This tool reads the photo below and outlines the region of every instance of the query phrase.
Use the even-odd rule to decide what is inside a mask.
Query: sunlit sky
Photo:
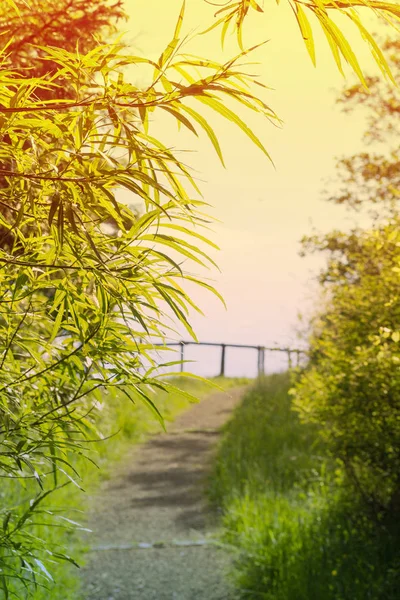
[[[201,180],[204,199],[213,206],[212,215],[221,222],[214,225],[211,237],[221,248],[216,257],[221,273],[210,271],[209,276],[227,301],[227,311],[217,300],[199,289],[193,291],[196,300],[202,307],[205,317],[194,315],[192,321],[199,340],[269,345],[273,344],[297,346],[298,313],[308,313],[319,292],[314,278],[323,264],[323,257],[299,258],[300,240],[303,235],[338,227],[348,228],[355,224],[355,216],[323,200],[322,193],[326,180],[334,175],[335,158],[362,149],[361,138],[365,121],[362,113],[345,115],[335,101],[345,82],[336,67],[326,40],[318,24],[314,24],[317,54],[317,69],[312,65],[289,5],[285,1],[278,6],[272,1],[265,1],[265,15],[254,14],[245,25],[244,42],[250,46],[265,40],[269,42],[253,54],[259,64],[255,68],[262,82],[273,88],[265,98],[285,123],[279,129],[256,115],[240,114],[258,135],[272,156],[275,166],[233,125],[213,115],[211,123],[219,137],[227,169],[221,166],[206,136],[196,138],[189,133],[178,133],[174,124],[156,120],[152,124],[152,133],[163,137],[176,148],[194,151],[186,158]],[[124,0],[131,20],[120,27],[137,53],[156,59],[171,39],[182,0]],[[219,32],[195,37],[185,51],[224,61],[239,52],[233,33],[222,54]],[[182,34],[199,32],[211,23],[216,7],[208,5],[204,0],[186,0],[187,9]],[[363,67],[369,72],[373,67],[368,48],[353,27],[342,18],[341,22]],[[251,374],[256,362],[254,355],[232,352],[227,366],[229,374]],[[196,371],[212,375],[211,362],[216,360],[211,351],[202,355]],[[349,70],[349,83],[354,81]]]

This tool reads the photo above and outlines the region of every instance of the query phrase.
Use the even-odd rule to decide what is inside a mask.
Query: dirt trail
[[[180,416],[168,429],[168,433],[155,436],[143,445],[136,448],[132,455],[104,486],[93,500],[94,509],[89,524],[94,533],[90,561],[83,571],[84,600],[233,600],[234,594],[223,574],[229,562],[225,552],[213,544],[213,516],[208,509],[204,495],[204,481],[221,428],[242,396],[245,388],[236,388],[228,391],[214,393]]]

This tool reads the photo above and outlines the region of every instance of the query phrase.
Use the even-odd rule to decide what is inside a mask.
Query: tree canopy
[[[376,76],[367,78],[369,93],[357,83],[345,89],[338,102],[349,115],[362,106],[367,116],[367,121],[364,139],[366,148],[363,152],[341,158],[337,165],[341,183],[340,191],[331,194],[330,200],[338,204],[342,204],[353,210],[364,211],[372,211],[378,221],[398,213],[400,180],[399,145],[398,140],[399,126],[400,100],[398,88]],[[398,56],[399,42],[392,34],[383,45],[395,80],[399,82],[400,72],[400,62]]]

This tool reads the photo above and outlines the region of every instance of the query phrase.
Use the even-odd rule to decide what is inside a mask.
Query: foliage
[[[0,13],[2,17],[0,25],[0,34],[7,39],[7,51],[4,57],[6,65],[15,71],[33,77],[41,77],[47,74],[54,74],[58,68],[57,64],[45,58],[47,54],[44,48],[48,47],[61,48],[70,52],[78,52],[85,54],[97,47],[99,36],[103,38],[116,31],[116,24],[121,20],[126,19],[121,0],[110,2],[103,0],[59,0],[55,3],[50,0],[17,0],[14,4],[16,10],[10,10],[8,0],[0,0]],[[66,79],[62,88],[40,89],[43,98],[50,94],[65,97],[68,93],[68,80]]]
[[[291,409],[287,394],[289,386],[289,373],[268,376],[258,382],[246,395],[225,428],[224,438],[220,446],[211,481],[210,496],[213,502],[217,504],[230,498],[247,494],[249,490],[256,494],[265,492],[266,488],[284,492],[315,476],[321,450],[315,442],[317,428],[313,425],[305,426],[301,424],[297,415]],[[315,444],[314,453],[309,449]]]
[[[376,519],[383,513],[398,512],[400,505],[400,456],[399,452],[400,432],[400,384],[397,365],[400,358],[398,354],[399,318],[398,292],[399,254],[399,199],[397,116],[399,103],[398,90],[376,78],[369,78],[371,93],[366,95],[358,84],[347,89],[340,99],[348,111],[362,105],[367,109],[368,123],[365,138],[371,144],[391,143],[391,149],[378,154],[366,152],[342,159],[339,164],[343,188],[330,199],[351,209],[368,210],[374,205],[373,224],[369,230],[356,229],[348,233],[333,231],[325,235],[306,237],[303,241],[303,252],[327,252],[329,262],[320,275],[323,292],[321,305],[311,323],[310,346],[310,364],[297,387],[295,403],[305,420],[321,422],[332,452],[342,461],[357,493],[364,498]],[[388,40],[386,44],[395,77],[399,76],[398,41]]]
[[[385,22],[397,26],[400,15],[400,9],[398,3],[385,2],[370,0],[346,0],[338,2],[326,0],[309,0],[305,2],[298,0],[289,0],[289,4],[297,21],[300,31],[310,57],[314,65],[316,64],[316,55],[312,24],[316,20],[324,32],[339,71],[343,74],[342,61],[349,65],[365,88],[367,87],[367,83],[357,58],[349,43],[340,28],[331,17],[332,14],[348,17],[369,47],[372,55],[383,75],[387,76],[392,79],[391,70],[379,46],[360,18],[358,9],[370,9],[378,17]],[[246,17],[253,12],[261,13],[265,12],[260,2],[253,0],[228,0],[216,13],[217,20],[207,31],[221,25],[222,44],[231,25],[237,32],[239,46],[243,47],[242,33]],[[277,0],[278,5],[281,0]]]
[[[115,24],[124,17],[119,0],[111,5],[103,0],[62,0],[56,3],[46,0],[34,0],[27,3],[23,0],[17,0],[12,11],[7,0],[1,0],[0,5],[1,22],[0,30],[5,48],[2,55],[3,66],[20,75],[35,78],[55,74],[57,66],[52,60],[44,60],[45,47],[60,47],[73,52],[77,51],[86,53],[96,48],[99,42],[99,36],[106,37],[115,32]],[[35,89],[35,96],[43,100],[56,97],[75,97],[75,92],[68,79],[59,74],[60,85],[47,88],[42,86]],[[12,231],[0,224],[0,246],[11,248],[14,240]],[[13,217],[12,208],[8,208],[8,204],[0,203],[0,211],[8,221]],[[4,132],[2,139],[3,143],[13,144],[8,133]],[[8,187],[7,181],[0,175],[0,188]],[[11,163],[3,157],[2,167],[11,168]],[[29,147],[30,142],[27,135],[23,145],[23,151]]]
[[[329,200],[344,205],[353,210],[363,211],[368,210],[378,221],[399,213],[400,165],[398,137],[399,129],[400,98],[398,88],[378,77],[367,77],[369,90],[368,94],[358,83],[346,88],[338,101],[345,111],[351,114],[362,107],[366,113],[367,123],[364,138],[366,150],[353,156],[341,158],[337,163],[340,185],[340,189],[330,194]],[[394,78],[398,82],[400,77],[399,40],[391,36],[383,43]]]
[[[234,575],[242,597],[290,600],[316,598],[393,599],[397,597],[400,578],[398,517],[400,505],[399,479],[400,415],[398,370],[399,316],[398,293],[399,251],[398,187],[397,126],[397,89],[368,77],[369,95],[359,83],[344,94],[344,102],[354,100],[357,108],[361,102],[372,109],[368,139],[379,142],[393,136],[393,152],[382,155],[365,153],[340,161],[344,173],[343,190],[331,198],[336,202],[362,208],[369,203],[379,204],[379,213],[392,216],[390,222],[378,223],[370,231],[334,232],[304,239],[304,251],[326,251],[330,261],[319,277],[325,291],[319,309],[311,324],[309,363],[294,388],[294,404],[299,415],[290,414],[290,401],[285,389],[271,382],[249,394],[227,428],[218,456],[210,489],[212,498],[222,509],[226,540],[237,553]],[[386,44],[396,79],[398,75],[397,43]]]
[[[297,387],[295,404],[304,419],[320,423],[334,455],[341,459],[351,480],[377,513],[383,509],[399,510],[400,436],[400,382],[398,370],[400,334],[399,330],[400,308],[398,293],[398,275],[400,268],[400,244],[399,221],[372,230],[348,236],[332,234],[332,239],[322,238],[320,248],[329,248],[331,257],[323,278],[329,283],[323,308],[313,321],[310,343],[310,364]]]
[[[38,536],[46,535],[46,544],[52,548],[67,547],[81,566],[87,559],[87,551],[92,542],[92,534],[81,531],[87,527],[88,497],[99,492],[100,483],[112,475],[116,464],[120,464],[128,460],[137,443],[143,442],[149,435],[160,432],[161,426],[158,420],[143,404],[137,403],[127,411],[125,394],[120,392],[111,397],[104,396],[97,420],[97,425],[104,438],[91,444],[91,456],[95,464],[80,456],[73,456],[73,466],[80,474],[84,492],[71,484],[51,495],[46,502],[46,510],[81,524],[80,529],[64,519],[59,519],[59,523],[65,527],[44,527],[39,524],[33,525],[31,530]],[[168,423],[192,404],[188,393],[201,399],[213,391],[214,385],[227,389],[240,383],[238,380],[217,378],[209,382],[185,378],[171,379],[182,390],[168,393],[158,390],[150,396],[162,413],[168,430]],[[33,594],[34,600],[44,600],[49,597],[53,600],[80,600],[83,596],[79,571],[72,565],[58,564],[50,562],[49,566],[54,582],[48,582],[46,587],[38,587]],[[12,482],[2,488],[3,500],[12,503],[18,499],[13,494]],[[34,493],[34,484],[30,483],[30,491]],[[28,489],[25,497],[29,497]]]
[[[47,560],[74,560],[47,546],[46,537],[33,534],[32,525],[45,515],[49,523],[57,523],[58,515],[48,514],[44,508],[51,494],[69,482],[79,486],[73,457],[85,457],[89,441],[98,437],[96,422],[104,391],[124,393],[129,401],[141,400],[161,422],[162,417],[149,391],[175,387],[161,380],[151,352],[155,340],[163,342],[177,321],[194,337],[188,318],[189,309],[199,310],[184,290],[186,280],[214,290],[191,274],[193,265],[210,265],[206,247],[212,244],[199,231],[208,221],[196,182],[186,164],[153,134],[150,121],[162,113],[197,135],[200,130],[207,135],[222,163],[222,150],[208,118],[210,110],[235,124],[268,156],[263,144],[237,113],[237,106],[277,123],[276,115],[258,93],[253,92],[254,76],[248,73],[245,61],[250,50],[245,50],[222,64],[183,53],[182,38],[183,6],[171,41],[156,61],[131,54],[120,39],[106,45],[90,37],[124,15],[119,2],[108,4],[95,0],[84,6],[77,0],[56,4],[42,0],[29,3],[4,0],[0,5],[5,25],[0,77],[0,304],[0,474],[31,494],[24,504],[3,506],[3,528],[0,538],[0,582],[5,598],[51,579]],[[354,54],[326,14],[338,5],[309,4],[326,29],[338,63],[338,49],[363,80]],[[118,190],[124,188],[144,206],[142,215],[119,201]],[[141,88],[125,78],[128,65],[143,72],[151,83]],[[256,3],[243,1],[234,6],[239,32],[248,7]],[[396,16],[396,5],[370,2],[369,6]],[[386,73],[386,63],[370,39],[378,63]],[[74,21],[74,32],[64,40],[67,21]],[[208,109],[207,119],[197,107]]]
[[[396,518],[378,527],[368,517],[347,486],[339,466],[329,455],[318,425],[301,422],[291,407],[288,375],[270,376],[249,392],[226,427],[215,463],[210,489],[214,503],[221,508],[224,528],[224,541],[232,550],[234,557],[233,575],[240,598],[263,598],[267,600],[308,600],[312,598],[370,600],[396,600],[400,576],[398,543],[400,534]]]
[[[263,150],[262,144],[240,118],[219,99],[226,96],[274,120],[274,113],[245,87],[251,78],[244,73],[240,56],[222,65],[178,54],[181,13],[173,40],[157,62],[128,54],[122,44],[98,45],[86,54],[62,48],[46,47],[42,59],[54,65],[40,78],[8,69],[6,51],[1,76],[1,205],[6,209],[1,215],[1,226],[11,241],[7,244],[0,243],[1,353],[0,409],[1,413],[1,466],[3,477],[14,479],[23,488],[28,481],[36,481],[36,492],[24,506],[5,506],[2,511],[4,522],[1,538],[1,583],[6,598],[18,582],[27,586],[51,578],[45,561],[66,557],[29,532],[49,494],[69,481],[79,486],[71,455],[86,455],[88,439],[96,438],[96,413],[104,391],[122,390],[129,401],[142,400],[160,421],[160,413],[146,389],[174,389],[174,385],[161,381],[150,353],[155,339],[163,341],[170,329],[169,320],[173,316],[194,335],[187,319],[189,307],[197,308],[184,292],[182,282],[196,280],[184,263],[211,264],[201,246],[208,242],[197,230],[207,219],[201,211],[203,203],[194,197],[198,188],[185,164],[149,132],[148,114],[161,110],[194,132],[197,125],[204,129],[222,159],[221,148],[208,122],[187,101],[196,100],[237,124]],[[143,90],[124,80],[124,68],[130,64],[153,71],[152,83]],[[142,217],[116,199],[116,190],[123,186],[145,205]],[[68,80],[68,94],[60,100],[56,92],[44,100],[46,91],[61,91]],[[103,226],[111,219],[119,226],[111,231]],[[185,83],[174,83],[177,73]]]

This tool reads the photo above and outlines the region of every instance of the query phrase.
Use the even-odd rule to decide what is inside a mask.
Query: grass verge
[[[376,525],[347,487],[338,463],[330,458],[315,426],[302,424],[291,409],[288,391],[290,383],[287,373],[267,377],[250,390],[226,427],[215,462],[209,488],[211,502],[221,510],[225,541],[235,553],[233,576],[241,598],[272,600],[394,600],[399,597],[400,579],[399,526],[395,522]]]
[[[48,525],[37,522],[31,524],[29,529],[30,533],[46,540],[46,546],[54,551],[65,551],[79,563],[83,562],[88,549],[84,541],[88,536],[83,534],[88,506],[88,493],[94,492],[103,480],[109,477],[116,463],[121,460],[133,444],[141,443],[148,435],[161,430],[161,426],[154,414],[138,400],[133,406],[122,393],[105,399],[98,411],[97,428],[106,439],[91,443],[88,453],[93,462],[81,456],[76,455],[72,457],[73,466],[80,475],[79,484],[85,491],[71,484],[51,494],[43,507],[43,521],[49,522],[49,513],[62,515],[62,521],[58,520],[58,526]],[[185,392],[200,399],[215,390],[213,383],[224,389],[245,383],[243,379],[215,378],[209,382],[180,377],[170,381],[182,391],[167,394],[159,391],[153,395],[153,401],[162,415],[168,430],[168,423],[190,406],[191,401]],[[48,584],[44,577],[33,594],[25,592],[19,588],[15,590],[14,596],[20,600],[25,597],[37,600],[83,600],[80,591],[79,569],[67,562],[58,563],[49,552],[47,558],[43,559],[44,568],[50,573],[54,580],[54,584]],[[22,505],[37,492],[35,484],[28,481],[22,498],[20,483],[9,480],[2,488],[0,492],[1,503],[5,506]],[[78,528],[73,522],[81,524]]]

